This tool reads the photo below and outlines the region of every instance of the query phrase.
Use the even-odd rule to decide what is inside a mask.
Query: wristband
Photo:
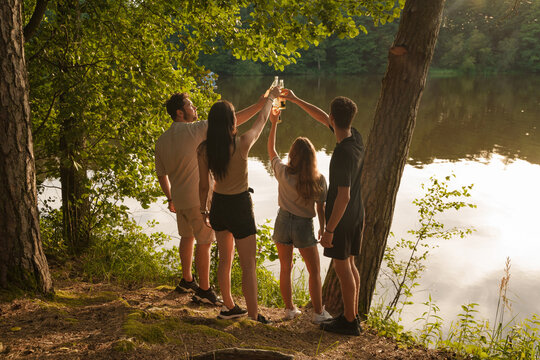
[[[325,227],[325,232],[332,234],[334,233],[334,231],[330,231],[326,228]]]
[[[167,201],[168,203],[172,202],[172,199],[168,198]]]

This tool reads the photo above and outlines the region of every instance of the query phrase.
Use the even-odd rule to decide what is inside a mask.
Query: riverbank
[[[303,309],[303,314],[294,320],[283,321],[281,309],[261,307],[261,313],[275,321],[272,325],[265,325],[248,320],[216,320],[219,308],[194,304],[188,294],[176,294],[171,286],[148,287],[128,289],[112,284],[82,282],[70,279],[55,282],[56,295],[51,298],[20,298],[12,301],[0,303],[0,358],[13,359],[164,359],[189,359],[195,355],[223,348],[246,348],[272,350],[291,355],[297,360],[312,359],[454,359],[454,355],[438,351],[415,348],[403,348],[392,340],[376,335],[375,331],[367,329],[358,337],[341,336],[324,332],[311,323],[311,309]],[[236,299],[239,304],[243,305],[243,299]]]

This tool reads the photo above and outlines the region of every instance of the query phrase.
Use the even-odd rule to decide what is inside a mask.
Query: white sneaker
[[[297,307],[293,307],[293,309],[285,309],[285,319],[289,320],[294,319],[294,318],[302,313]]]
[[[318,314],[314,312],[313,314],[312,323],[316,324],[320,324],[325,321],[329,320],[333,318],[325,309],[325,306],[323,306],[322,311],[320,314]]]

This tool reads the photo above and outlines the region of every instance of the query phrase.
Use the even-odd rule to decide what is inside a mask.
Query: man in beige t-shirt
[[[155,157],[156,172],[161,187],[167,198],[169,210],[177,214],[177,222],[180,239],[179,249],[182,267],[182,279],[176,288],[177,293],[196,292],[192,300],[215,305],[221,305],[221,301],[209,285],[210,252],[211,244],[215,237],[214,232],[204,223],[199,206],[199,195],[198,190],[199,178],[197,158],[197,147],[205,139],[208,126],[208,121],[196,121],[198,117],[197,110],[187,93],[175,93],[166,103],[167,110],[173,121],[169,129],[164,132],[156,142]],[[243,110],[236,113],[238,126],[247,121],[261,109],[266,99],[262,95],[258,102]],[[195,254],[195,263],[199,277],[200,286],[193,277],[191,269],[192,265],[194,239],[198,239]]]

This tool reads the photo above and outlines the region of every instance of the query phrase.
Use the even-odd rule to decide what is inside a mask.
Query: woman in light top
[[[265,104],[250,129],[241,135],[237,135],[235,111],[233,105],[227,101],[218,101],[211,107],[208,117],[207,139],[198,147],[199,181],[199,195],[202,215],[215,231],[219,254],[218,273],[218,280],[224,304],[218,317],[228,319],[244,316],[247,312],[234,303],[231,292],[231,271],[235,244],[238,251],[240,264],[242,271],[242,290],[246,302],[248,315],[252,319],[264,323],[269,322],[258,312],[256,266],[256,228],[251,197],[249,191],[247,161],[249,151],[260,135],[271,111],[273,100],[280,95],[279,87],[270,90]],[[209,172],[215,179],[210,211],[206,208],[209,185]]]
[[[276,132],[279,116],[279,110],[274,109],[270,117],[272,125],[268,141],[268,152],[275,176],[278,181],[278,197],[279,211],[275,222],[273,238],[276,244],[281,267],[280,272],[280,289],[285,305],[285,315],[286,319],[292,319],[302,313],[292,302],[292,292],[291,275],[293,263],[293,247],[298,248],[301,255],[305,262],[309,275],[309,290],[314,310],[312,322],[317,324],[332,318],[322,304],[322,290],[320,272],[320,263],[317,242],[314,233],[313,219],[317,213],[320,229],[325,229],[324,203],[326,198],[327,186],[325,178],[318,172],[315,150],[313,145],[307,137],[297,137],[290,149],[288,164],[284,165],[275,150]]]

